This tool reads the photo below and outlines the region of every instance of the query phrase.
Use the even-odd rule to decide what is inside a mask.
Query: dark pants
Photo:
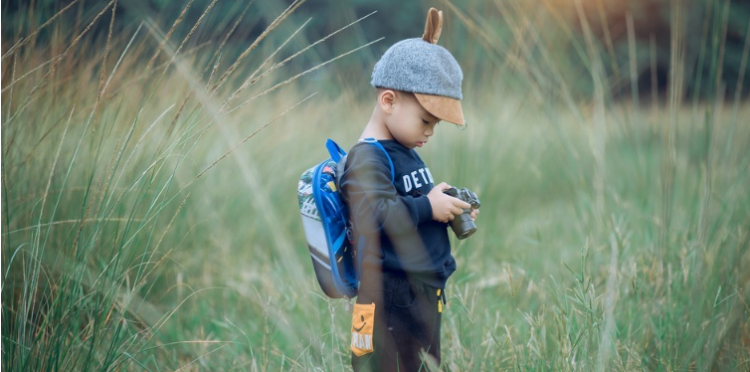
[[[398,371],[405,372],[428,371],[428,365],[440,366],[440,340],[441,314],[444,302],[444,293],[437,288],[426,285],[415,279],[410,279],[403,275],[397,275],[390,273],[375,273],[365,271],[363,275],[356,304],[368,304],[375,303],[372,344],[374,351],[361,356],[352,355],[352,366],[355,372],[366,371]],[[357,323],[358,319],[352,322]]]

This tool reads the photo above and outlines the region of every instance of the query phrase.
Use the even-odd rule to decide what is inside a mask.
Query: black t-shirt
[[[405,273],[437,288],[444,288],[448,278],[457,268],[451,252],[447,224],[432,220],[432,210],[427,195],[434,186],[434,180],[429,170],[416,152],[405,147],[394,140],[379,140],[392,160],[396,180],[391,181],[391,172],[388,159],[383,151],[374,144],[361,142],[352,147],[348,155],[340,183],[342,193],[349,207],[354,229],[355,245],[362,241],[366,244],[363,268],[398,273]]]

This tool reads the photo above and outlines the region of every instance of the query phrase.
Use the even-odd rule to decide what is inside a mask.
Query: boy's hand
[[[455,216],[463,213],[463,209],[470,209],[471,205],[457,198],[444,194],[443,191],[450,188],[451,186],[444,182],[437,185],[431,190],[427,196],[430,202],[432,209],[433,219],[439,222],[446,223],[453,220]]]
[[[478,210],[480,209],[472,209],[470,215],[472,221],[475,221],[480,211]]]

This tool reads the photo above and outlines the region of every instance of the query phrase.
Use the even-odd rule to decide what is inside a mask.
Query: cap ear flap
[[[442,30],[442,22],[443,24],[442,12],[434,8],[430,8],[428,12],[427,17],[424,34],[423,33],[422,39],[428,42],[433,44],[437,44]]]

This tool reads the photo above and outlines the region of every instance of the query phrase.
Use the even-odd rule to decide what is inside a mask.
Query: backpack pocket
[[[375,304],[374,302],[370,304],[363,304],[355,303],[353,312],[351,332],[352,332],[351,349],[356,356],[362,356],[374,351],[373,336],[375,316]]]

